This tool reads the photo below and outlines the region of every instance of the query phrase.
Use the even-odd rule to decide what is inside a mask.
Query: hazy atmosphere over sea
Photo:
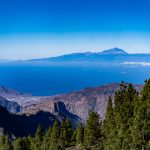
[[[150,53],[150,47],[149,43],[150,39],[150,14],[149,7],[150,3],[149,0],[128,0],[124,1],[116,0],[72,0],[74,1],[66,0],[21,0],[23,1],[15,0],[6,0],[0,2],[0,59],[27,59],[47,57],[56,56],[76,52],[85,52],[89,51],[96,52],[115,47],[121,48],[125,50],[129,53]]]

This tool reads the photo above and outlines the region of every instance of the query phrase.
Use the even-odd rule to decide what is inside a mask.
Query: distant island
[[[99,53],[99,54],[103,54],[114,55],[127,55],[128,53],[126,51],[116,47],[108,50],[105,50]]]
[[[92,62],[120,62],[150,62],[150,54],[148,53],[130,53],[132,54],[125,52],[127,51],[116,47],[106,50],[104,50],[100,52],[90,52],[76,53],[66,54],[58,56],[53,57],[41,58],[36,59],[22,60],[0,60],[0,63],[27,63],[41,63],[48,62],[46,63],[57,62]]]
[[[113,64],[114,63],[134,62],[149,62],[150,60],[150,54],[131,54],[127,53],[126,51],[116,47],[114,48],[113,48],[99,52],[93,52],[75,53],[67,54],[59,56],[54,57],[42,58],[38,59],[34,59],[22,61],[20,62],[37,63],[45,63],[43,62],[51,63],[68,62],[73,63],[84,62],[88,63],[89,62],[96,62],[103,63],[105,62]]]

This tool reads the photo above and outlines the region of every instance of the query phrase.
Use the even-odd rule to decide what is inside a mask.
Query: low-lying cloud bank
[[[150,62],[125,62],[122,64],[127,65],[135,65],[146,66],[150,66]]]

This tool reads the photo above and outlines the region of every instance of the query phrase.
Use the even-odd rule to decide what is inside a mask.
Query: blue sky
[[[91,51],[96,52],[114,47],[119,47],[126,50],[130,53],[150,53],[150,8],[149,10],[150,0],[0,0],[0,59],[25,59],[45,57],[61,55],[67,53]]]

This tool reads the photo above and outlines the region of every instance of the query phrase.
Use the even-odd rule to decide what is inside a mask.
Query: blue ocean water
[[[26,65],[8,64],[2,65],[1,63],[0,68],[0,85],[14,89],[23,92],[30,93],[33,95],[44,96],[64,93],[79,90],[86,87],[92,87],[101,85],[114,82],[120,82],[123,80],[127,82],[129,82],[141,84],[143,83],[145,79],[150,78],[150,67],[142,66],[129,66],[125,65],[119,66],[106,66],[96,65],[92,66],[88,65],[52,65]]]

